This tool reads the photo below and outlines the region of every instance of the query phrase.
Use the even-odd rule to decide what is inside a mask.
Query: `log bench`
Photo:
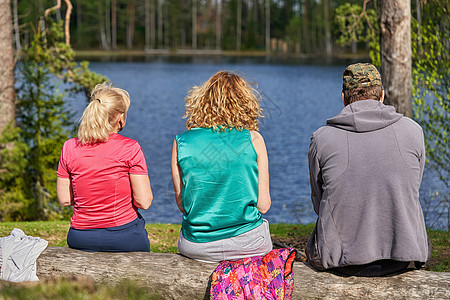
[[[97,283],[106,282],[112,284],[118,283],[124,279],[140,280],[148,290],[161,295],[166,299],[209,299],[209,289],[210,277],[217,264],[211,264],[194,261],[177,254],[161,253],[96,253],[79,251],[63,247],[48,247],[40,256],[37,261],[37,274],[40,279],[55,277],[88,276]],[[450,273],[433,272],[418,270],[387,277],[376,278],[346,277],[326,272],[318,272],[311,268],[308,263],[295,262],[293,267],[295,279],[293,299],[450,299]]]

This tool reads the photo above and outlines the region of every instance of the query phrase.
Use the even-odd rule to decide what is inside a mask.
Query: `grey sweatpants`
[[[267,220],[263,219],[263,223],[256,228],[237,236],[226,239],[211,242],[201,243],[192,242],[184,238],[184,237],[181,231],[178,243],[178,250],[183,255],[198,261],[216,263],[225,260],[237,260],[243,258],[268,254],[272,249],[272,242],[269,230],[269,224]]]

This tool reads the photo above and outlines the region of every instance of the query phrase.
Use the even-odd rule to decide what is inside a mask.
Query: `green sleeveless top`
[[[187,240],[198,243],[215,241],[233,237],[251,230],[262,224],[262,216],[257,209],[258,193],[258,178],[257,155],[252,143],[250,131],[246,130],[239,131],[235,129],[220,131],[209,128],[194,128],[177,136],[177,158],[182,180],[182,205],[185,211],[183,215],[182,228],[183,235]]]

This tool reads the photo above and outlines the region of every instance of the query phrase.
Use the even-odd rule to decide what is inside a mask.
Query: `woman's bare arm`
[[[72,186],[70,178],[65,178],[57,177],[56,192],[57,190],[57,197],[62,207],[63,206],[70,206],[74,205]]]
[[[181,176],[177,159],[177,146],[176,139],[174,139],[173,144],[171,159],[171,165],[172,177],[175,194],[176,202],[179,209],[183,214],[185,212],[182,205],[182,183]]]
[[[130,180],[132,189],[133,197],[133,202],[136,207],[144,210],[148,209],[151,205],[153,198],[153,196],[148,175],[130,174]]]
[[[258,177],[258,200],[257,207],[260,212],[264,214],[269,210],[271,205],[271,201],[269,185],[269,174],[268,157],[266,148],[264,140],[261,134],[255,131],[251,131],[252,142],[257,154],[257,163],[259,176]]]

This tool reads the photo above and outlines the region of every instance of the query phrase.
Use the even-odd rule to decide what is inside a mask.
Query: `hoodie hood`
[[[376,100],[360,100],[348,105],[336,116],[327,120],[327,124],[344,130],[356,132],[366,132],[378,130],[394,123],[401,119],[403,115],[396,112],[394,106],[388,106]]]

